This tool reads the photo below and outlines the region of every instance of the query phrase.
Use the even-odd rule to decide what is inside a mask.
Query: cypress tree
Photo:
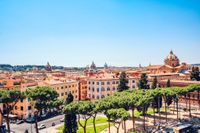
[[[121,91],[119,92],[126,90],[128,90],[129,87],[127,85],[128,81],[126,77],[126,73],[124,72],[123,71],[120,75],[119,82],[120,82],[118,86],[118,91]]]
[[[154,77],[151,87],[151,89],[156,89],[157,87],[158,82],[157,81],[157,77]]]
[[[139,81],[138,85],[139,89],[149,89],[149,87],[146,73],[142,73],[142,74]]]
[[[69,113],[71,114],[65,114],[64,127],[63,133],[76,133],[77,131],[78,125],[77,127],[77,123],[76,119],[77,121],[76,114],[73,112]],[[72,100],[74,99],[72,94],[70,93],[72,92],[70,92],[67,97],[66,102],[66,104],[69,104],[74,101]]]
[[[166,85],[166,87],[171,87],[171,84],[170,79],[168,79]]]

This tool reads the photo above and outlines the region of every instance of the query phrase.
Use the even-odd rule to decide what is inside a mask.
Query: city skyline
[[[118,0],[112,1],[100,0],[94,1],[88,0],[84,2],[79,0],[73,1],[38,1],[40,0],[32,1],[10,1],[2,0],[0,3],[0,44],[1,48],[0,57],[0,64],[24,65],[28,64],[33,65],[44,65],[49,61],[51,65],[60,65],[68,67],[84,67],[94,61],[97,66],[102,66],[105,62],[109,65],[114,66],[137,66],[140,64],[143,66],[150,64],[163,64],[163,61],[171,50],[178,56],[181,62],[185,62],[189,64],[200,63],[200,56],[198,48],[200,40],[200,2],[196,0],[187,1],[185,0],[170,1],[153,0],[149,1],[145,0],[139,1],[125,1]]]

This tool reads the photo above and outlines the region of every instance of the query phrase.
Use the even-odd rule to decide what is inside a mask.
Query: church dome
[[[180,65],[178,57],[172,52],[174,51],[170,51],[169,55],[167,57],[164,61],[164,64],[167,65],[174,67],[179,66]]]
[[[94,62],[93,61],[90,67],[90,69],[96,69],[96,66]]]

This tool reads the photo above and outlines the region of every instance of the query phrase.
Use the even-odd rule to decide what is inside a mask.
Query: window
[[[101,85],[104,85],[104,82],[101,82]]]
[[[104,98],[106,96],[102,95],[101,98]]]
[[[107,94],[107,96],[110,96],[110,94]]]
[[[115,91],[115,87],[113,87],[113,91]]]
[[[60,88],[63,89],[63,86]]]
[[[67,88],[67,86],[64,87]]]
[[[116,84],[119,84],[119,81],[116,81]]]
[[[90,81],[87,83],[90,84]]]
[[[61,96],[64,96],[64,93],[61,93]]]
[[[99,82],[96,82],[97,85],[99,85]]]
[[[90,87],[88,88],[89,90],[90,92]]]
[[[96,83],[92,82],[93,85]]]
[[[99,92],[99,88],[97,88],[97,92]]]
[[[113,81],[112,84],[115,84],[115,81]]]
[[[92,96],[93,100],[95,97],[93,94]]]
[[[105,91],[105,89],[103,88],[100,90]]]
[[[107,91],[110,91],[110,88],[108,86]]]
[[[31,110],[31,106],[28,106],[28,110]]]
[[[135,80],[133,80],[132,83],[135,83]]]
[[[20,99],[21,102],[23,102],[23,99]]]
[[[21,106],[21,111],[23,111],[23,106]]]
[[[94,92],[94,88],[92,88],[93,93]]]
[[[17,110],[17,106],[15,106],[15,110]]]
[[[99,99],[99,96],[97,96],[97,99]]]
[[[65,92],[65,95],[67,95],[67,92]]]

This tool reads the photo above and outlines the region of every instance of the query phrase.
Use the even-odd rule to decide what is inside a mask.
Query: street
[[[11,124],[11,131],[14,131],[16,133],[24,133],[27,128],[28,130],[28,132],[31,133],[35,133],[35,127],[34,129],[35,124],[34,123],[30,124],[28,123],[24,123],[22,124],[17,125],[15,124]],[[54,122],[56,126],[57,125],[61,124],[60,119],[61,119],[65,116],[63,115],[58,115],[58,116],[48,119],[38,122],[38,127],[40,124],[44,124],[46,127],[45,129],[39,130],[45,132],[43,131],[47,130],[47,128],[52,127],[52,123]]]

